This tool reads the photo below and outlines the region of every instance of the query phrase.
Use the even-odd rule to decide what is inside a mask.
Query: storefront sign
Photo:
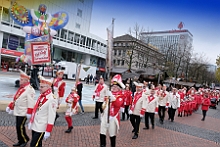
[[[19,57],[24,54],[23,52],[19,52],[14,50],[6,49],[2,48],[1,51],[2,54],[10,55]]]
[[[105,68],[99,68],[99,71],[105,72]]]
[[[8,48],[14,50],[16,50],[19,45],[19,37],[12,35],[11,34],[8,38]]]
[[[50,46],[51,45],[47,42],[32,42],[31,45],[32,59],[32,63],[33,65],[47,63],[51,62]]]

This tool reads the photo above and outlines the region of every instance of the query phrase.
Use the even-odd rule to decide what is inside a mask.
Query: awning
[[[126,73],[122,74],[122,79],[124,80],[129,78],[133,78],[132,79],[136,76],[138,79],[140,75],[141,74],[133,73]]]
[[[119,68],[113,68],[111,72],[114,73],[116,73],[120,74],[124,73],[129,69]]]
[[[195,83],[187,82],[178,81],[176,84],[180,85],[187,86],[191,87],[195,85]]]
[[[19,52],[15,50],[6,49],[2,48],[1,50],[1,54],[2,56],[15,57],[13,58],[19,57],[24,54],[23,52]]]

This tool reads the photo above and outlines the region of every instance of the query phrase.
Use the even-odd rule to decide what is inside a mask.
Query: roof
[[[160,70],[159,69],[155,69],[151,67],[148,67],[148,68],[144,70],[145,69],[139,70],[138,70],[135,72],[139,74],[152,75],[156,75],[160,73]]]
[[[190,87],[195,86],[195,83],[190,82],[176,81],[178,80],[166,79],[168,80],[164,80],[163,83],[175,83],[177,85],[189,86]]]
[[[126,68],[113,68],[111,72],[113,73],[117,73],[121,74],[126,72],[128,69]]]
[[[130,78],[132,78],[132,80],[135,76],[139,78],[140,74],[136,73],[125,73],[123,74],[122,75],[122,79],[124,80]]]

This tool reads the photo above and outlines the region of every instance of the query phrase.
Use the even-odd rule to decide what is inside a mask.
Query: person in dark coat
[[[77,84],[77,88],[76,86],[77,90],[77,94],[79,95],[79,99],[78,103],[79,103],[81,109],[81,113],[84,114],[84,109],[81,101],[82,99],[82,93],[83,83],[82,85],[81,80],[80,78]]]

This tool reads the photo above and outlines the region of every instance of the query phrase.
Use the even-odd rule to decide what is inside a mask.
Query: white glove
[[[111,120],[115,117],[110,116],[109,115],[109,120]]]
[[[143,116],[144,115],[140,114],[140,117],[143,118]]]
[[[108,90],[108,96],[109,96],[111,101],[115,101],[116,99],[110,90],[109,92]]]
[[[26,114],[27,119],[30,119],[31,118],[31,114]]]
[[[122,107],[120,107],[120,111],[124,113],[124,108]]]
[[[9,107],[6,107],[6,112],[9,113],[10,109]]]
[[[169,106],[165,106],[166,110],[168,107]]]
[[[158,114],[158,112],[155,112],[155,114]]]
[[[8,113],[11,115],[13,115],[13,110],[10,110]]]
[[[50,132],[48,132],[46,131],[44,135],[44,140],[48,139],[50,136]]]
[[[31,130],[31,123],[29,121],[28,125],[28,129]]]
[[[134,113],[130,110],[129,109],[129,114],[133,114]]]

